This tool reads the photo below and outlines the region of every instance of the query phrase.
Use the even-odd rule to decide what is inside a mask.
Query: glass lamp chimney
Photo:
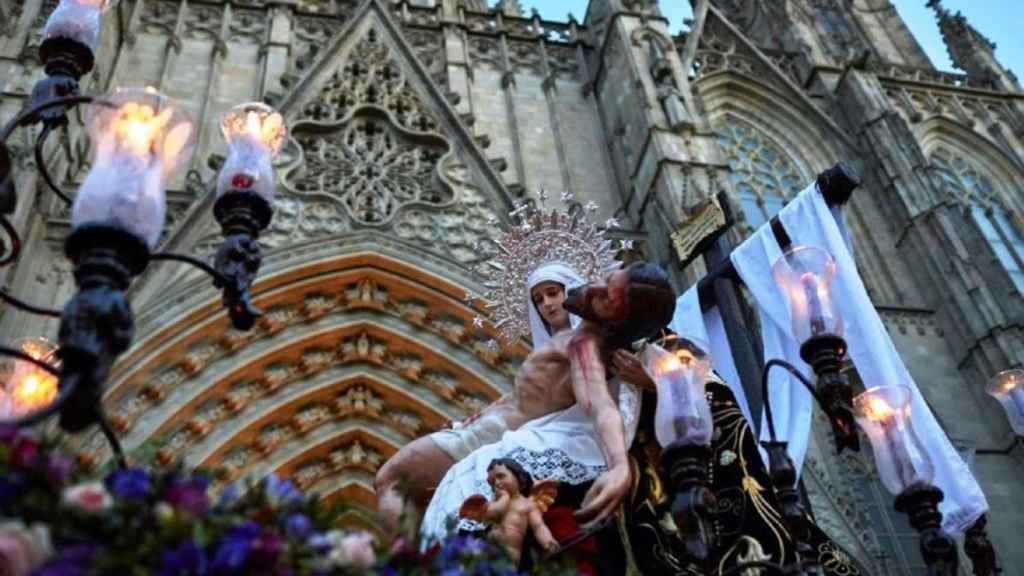
[[[879,475],[886,488],[894,495],[898,495],[914,484],[930,484],[934,475],[934,467],[913,428],[910,416],[912,392],[907,386],[884,386],[872,388],[854,398],[857,422],[868,438],[872,446]]]
[[[986,392],[995,398],[1003,406],[1012,429],[1016,435],[1024,436],[1024,369],[1012,369],[1000,372],[991,378],[986,386]]]
[[[46,40],[61,38],[69,39],[80,43],[86,46],[95,53],[99,43],[101,27],[101,14],[116,4],[118,0],[61,0],[59,4],[50,15],[44,27],[43,36]]]
[[[679,338],[672,341],[672,353],[655,344],[648,345],[642,354],[641,359],[648,374],[657,386],[657,403],[655,417],[655,433],[658,441],[664,448],[674,443],[709,446],[712,435],[713,423],[710,407],[705,394],[706,377],[711,367],[711,359],[707,345],[685,338]]]
[[[282,115],[271,107],[261,103],[246,103],[234,107],[225,114],[221,123],[222,132],[229,147],[229,155],[218,176],[217,193],[219,198],[229,191],[253,191],[268,202],[272,203],[274,192],[274,175],[272,160],[283,144],[287,131]]]
[[[188,156],[193,144],[194,130],[190,118],[168,98],[151,89],[119,88],[89,109],[87,124],[94,150],[93,167],[80,188],[72,209],[72,229],[88,225],[103,225],[122,229],[144,240],[151,250],[156,247],[164,224],[166,207],[165,189],[167,177],[181,159]]]
[[[843,322],[833,303],[830,293],[831,283],[836,271],[836,264],[830,254],[821,248],[799,245],[790,247],[775,262],[772,267],[773,277],[783,290],[789,302],[794,338],[802,343],[813,337],[825,335],[843,336]]]

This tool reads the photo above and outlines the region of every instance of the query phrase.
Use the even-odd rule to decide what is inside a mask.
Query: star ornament
[[[552,263],[564,264],[573,269],[587,282],[599,279],[604,271],[613,265],[617,243],[605,238],[605,231],[589,219],[594,211],[580,210],[581,206],[571,203],[566,208],[546,210],[530,207],[517,207],[521,215],[519,222],[496,235],[493,241],[496,249],[479,271],[487,291],[482,297],[489,312],[491,325],[503,343],[509,344],[530,333],[527,287],[527,278],[540,266]]]

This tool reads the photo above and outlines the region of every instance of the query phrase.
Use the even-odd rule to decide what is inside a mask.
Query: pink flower
[[[102,483],[98,482],[80,484],[67,488],[63,492],[63,503],[67,506],[88,514],[93,514],[98,513],[111,507],[113,503],[113,499]]]
[[[324,535],[331,545],[331,549],[328,555],[328,563],[332,566],[354,566],[364,568],[371,568],[377,561],[373,545],[374,537],[366,532],[344,534],[339,531],[331,531]]]
[[[372,535],[366,532],[360,532],[346,535],[340,543],[340,547],[348,561],[348,565],[354,565],[359,567],[368,568],[372,566],[376,563],[376,555],[373,547],[374,539]]]
[[[48,529],[42,524],[36,524],[29,528],[19,521],[14,521],[0,524],[0,576],[25,576],[34,568],[39,566],[53,554],[53,550]]]

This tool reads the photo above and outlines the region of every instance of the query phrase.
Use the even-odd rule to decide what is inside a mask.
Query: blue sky
[[[952,11],[962,11],[972,25],[997,44],[997,56],[1004,65],[1012,69],[1024,80],[1024,34],[1020,29],[1020,24],[1024,19],[1024,0],[943,0],[943,4]],[[925,7],[926,0],[891,0],[935,65],[940,69],[949,71],[953,69],[940,34],[933,11]],[[528,10],[535,6],[545,19],[564,21],[570,11],[581,21],[589,0],[523,0],[522,4]],[[672,23],[673,32],[682,28],[682,20],[691,15],[690,0],[660,0],[662,10]]]

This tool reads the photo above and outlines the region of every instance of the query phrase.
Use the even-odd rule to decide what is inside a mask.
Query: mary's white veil
[[[532,300],[531,290],[539,284],[546,281],[551,281],[561,284],[566,291],[584,284],[585,280],[571,268],[565,264],[556,262],[542,265],[532,272],[527,280],[527,291],[526,296],[533,346],[535,350],[548,342],[552,336]],[[580,324],[581,320],[578,316],[569,314],[571,328],[575,328]]]

